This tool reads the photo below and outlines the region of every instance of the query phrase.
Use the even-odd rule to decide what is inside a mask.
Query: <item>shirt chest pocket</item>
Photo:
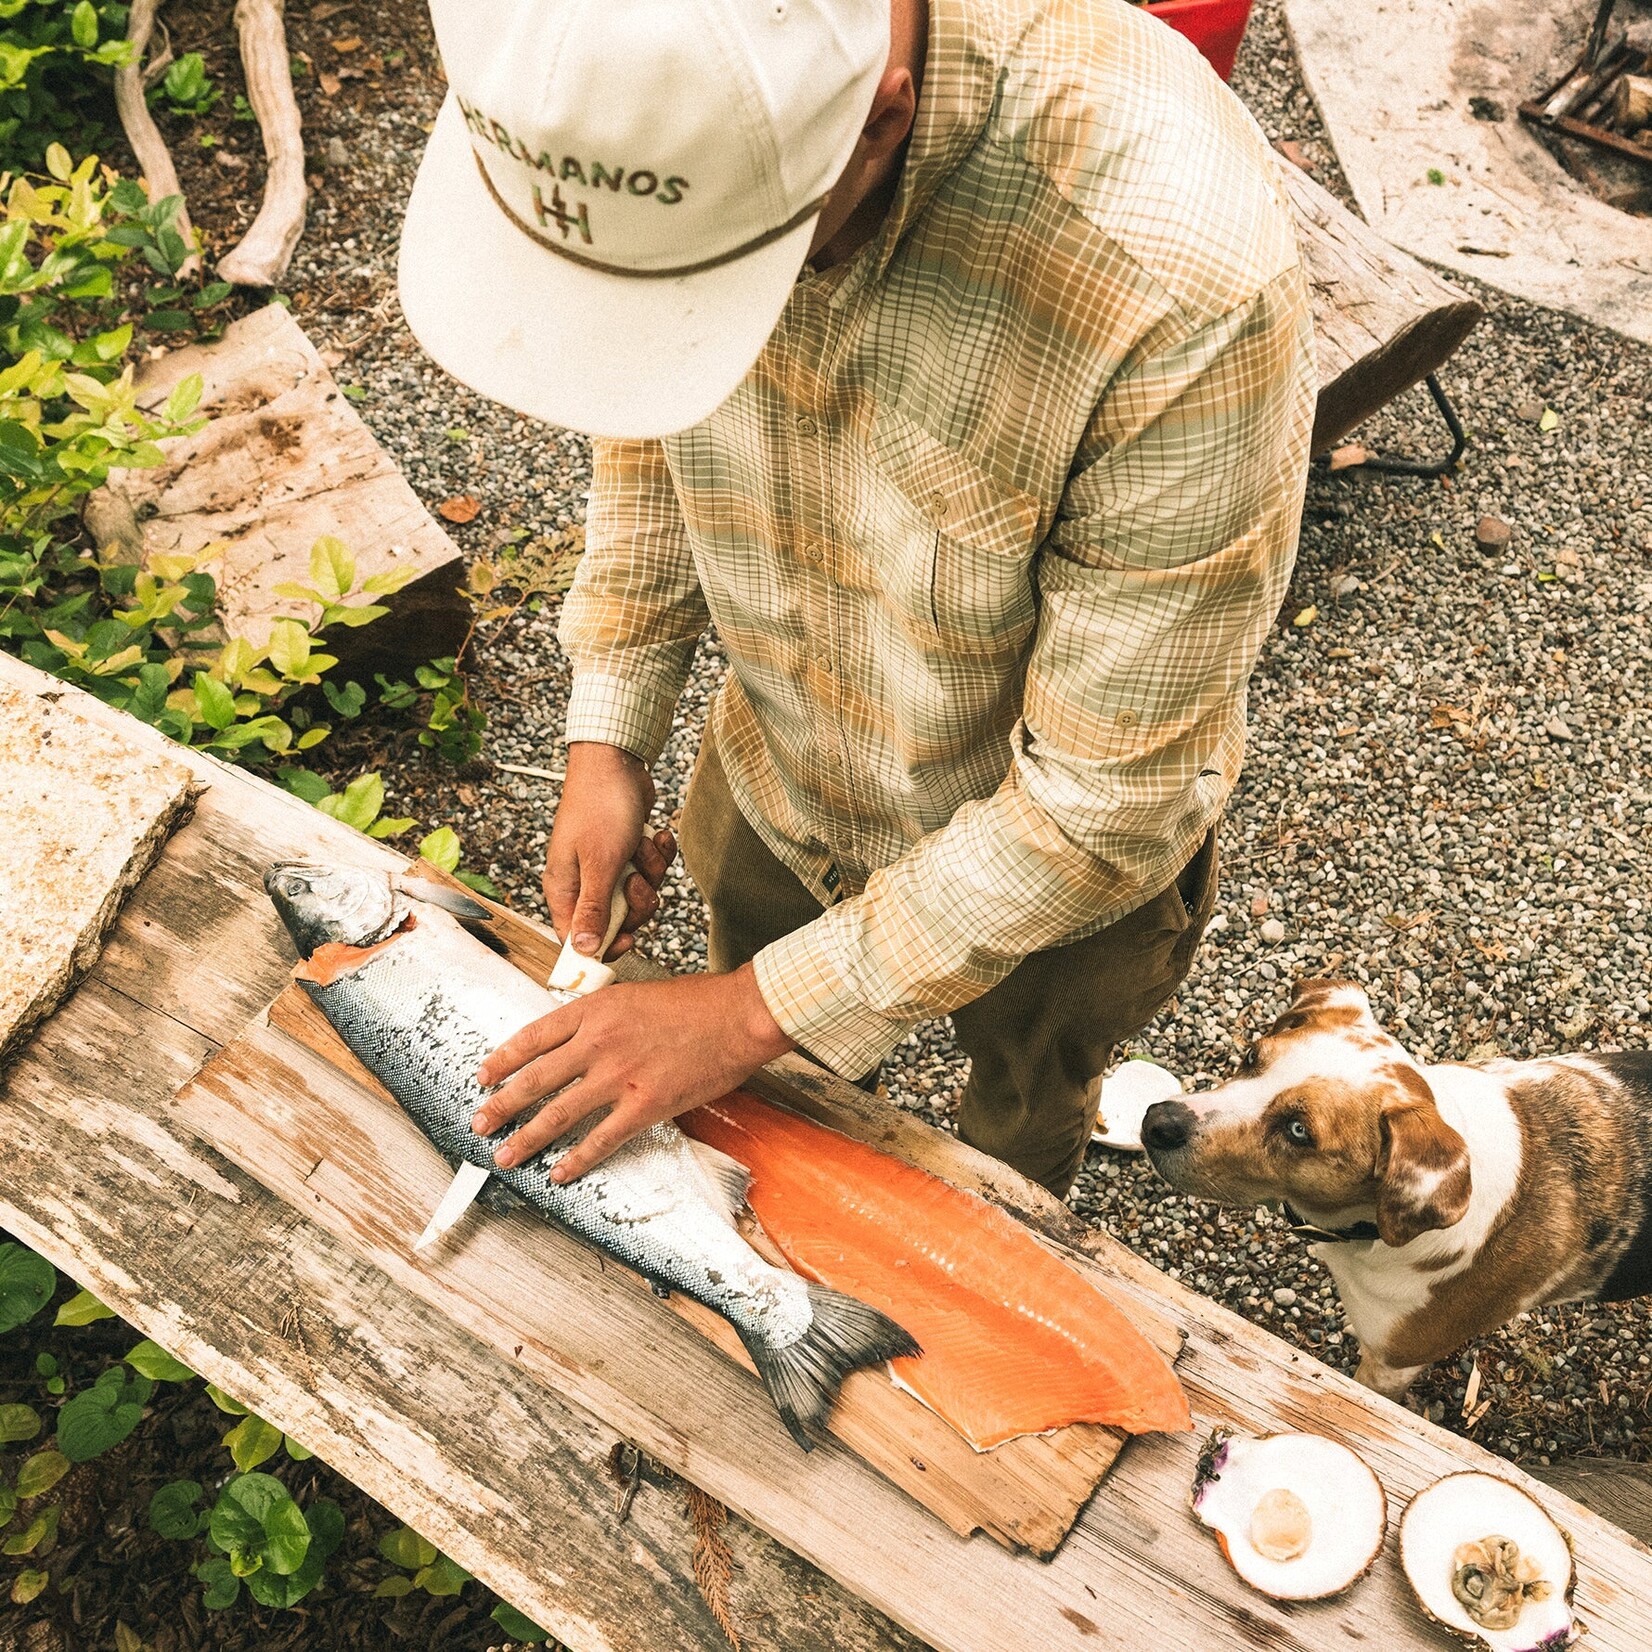
[[[921,646],[956,654],[1007,660],[1019,656],[1037,618],[1032,564],[1040,537],[1041,506],[1034,496],[994,479],[902,414],[880,407],[873,426],[867,551],[875,562],[882,587],[904,630]]]

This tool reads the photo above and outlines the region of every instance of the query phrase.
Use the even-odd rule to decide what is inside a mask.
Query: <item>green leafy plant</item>
[[[399,1570],[384,1578],[373,1592],[377,1598],[397,1598],[418,1591],[434,1597],[458,1596],[472,1575],[409,1527],[401,1526],[385,1534],[379,1541],[379,1554]]]
[[[160,84],[149,92],[149,101],[154,104],[163,100],[173,114],[183,116],[199,116],[210,110],[219,100],[221,92],[212,82],[206,72],[203,58],[198,52],[188,52],[175,59],[168,67]]]
[[[56,1272],[47,1261],[31,1250],[12,1242],[0,1244],[0,1335],[24,1324],[43,1309],[56,1289]]]
[[[132,49],[125,37],[126,7],[111,0],[5,0],[0,5],[0,169],[38,168],[49,145],[72,137],[97,142],[101,137],[112,69],[129,61]]]
[[[511,1640],[522,1643],[535,1644],[547,1641],[551,1638],[548,1632],[540,1628],[518,1610],[502,1600],[492,1609],[491,1617]]]
[[[294,1607],[323,1580],[326,1562],[345,1538],[345,1521],[336,1503],[322,1498],[303,1510],[279,1478],[258,1471],[232,1474],[211,1506],[203,1506],[203,1487],[196,1481],[177,1481],[159,1488],[150,1501],[151,1528],[170,1540],[204,1539],[206,1555],[192,1570],[204,1587],[203,1602],[212,1611],[234,1606],[243,1586],[261,1606],[280,1608]]]

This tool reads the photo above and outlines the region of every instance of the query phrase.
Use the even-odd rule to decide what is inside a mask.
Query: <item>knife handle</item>
[[[628,911],[625,887],[630,876],[638,870],[629,860],[621,871],[613,892],[607,931],[595,958],[581,955],[574,946],[571,937],[564,943],[547,985],[552,989],[583,995],[608,984],[614,979],[614,971],[601,961],[621,929]]]

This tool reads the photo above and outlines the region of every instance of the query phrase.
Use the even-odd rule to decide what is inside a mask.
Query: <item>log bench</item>
[[[1483,316],[1483,305],[1384,239],[1293,163],[1281,162],[1285,184],[1297,216],[1298,240],[1310,285],[1319,373],[1319,390],[1311,451],[1323,454],[1386,403],[1439,369]]]
[[[659,1302],[586,1264],[578,1288],[602,1315],[557,1314],[555,1302],[514,1305],[519,1334],[470,1312],[463,1323],[431,1306],[451,1258],[420,1263],[366,1243],[367,1224],[340,1212],[328,1142],[291,1170],[258,1157],[295,1159],[315,1137],[273,1136],[262,1151],[228,1132],[196,1077],[211,1059],[251,1038],[303,1073],[305,1051],[268,1018],[287,981],[290,953],[258,880],[271,860],[311,857],[393,868],[400,858],[251,775],[186,752],[204,792],[120,916],[101,957],[73,997],[35,1032],[0,1079],[0,1222],[172,1352],[313,1450],[577,1652],[710,1652],[726,1643],[692,1582],[692,1530],[681,1487],[645,1485],[621,1524],[608,1464],[616,1443],[631,1443],[732,1509],[733,1613],[754,1649],[983,1652],[1024,1645],[1046,1652],[1216,1652],[1242,1645],[1288,1652],[1441,1649],[1450,1644],[1419,1617],[1399,1579],[1392,1539],[1374,1572],[1342,1601],[1288,1608],[1245,1590],[1185,1509],[1200,1435],[1133,1440],[1050,1561],[955,1533],[835,1440],[800,1455],[756,1383]],[[1612,1526],[1469,1441],[1444,1432],[1172,1281],[1007,1168],[793,1057],[766,1069],[759,1087],[786,1103],[990,1198],[1022,1219],[1106,1289],[1175,1322],[1188,1338],[1179,1366],[1199,1428],[1316,1429],[1353,1443],[1385,1481],[1394,1518],[1417,1488],[1454,1468],[1483,1467],[1527,1485],[1577,1541],[1579,1606],[1599,1652],[1644,1648],[1652,1554]],[[0,688],[62,696],[144,752],[160,748],[154,732],[0,655]],[[524,1215],[475,1217],[495,1258],[541,1243]],[[425,1190],[387,1187],[381,1204],[399,1212]],[[364,1126],[341,1114],[340,1136]]]

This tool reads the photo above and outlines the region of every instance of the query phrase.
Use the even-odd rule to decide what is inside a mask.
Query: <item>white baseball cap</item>
[[[675,433],[709,416],[749,371],[774,327],[803,264],[821,206],[854,150],[889,52],[890,0],[430,0],[435,31],[450,86],[414,184],[402,235],[399,277],[402,306],[415,337],[441,366],[474,389],[525,414],[596,435],[644,437]]]

